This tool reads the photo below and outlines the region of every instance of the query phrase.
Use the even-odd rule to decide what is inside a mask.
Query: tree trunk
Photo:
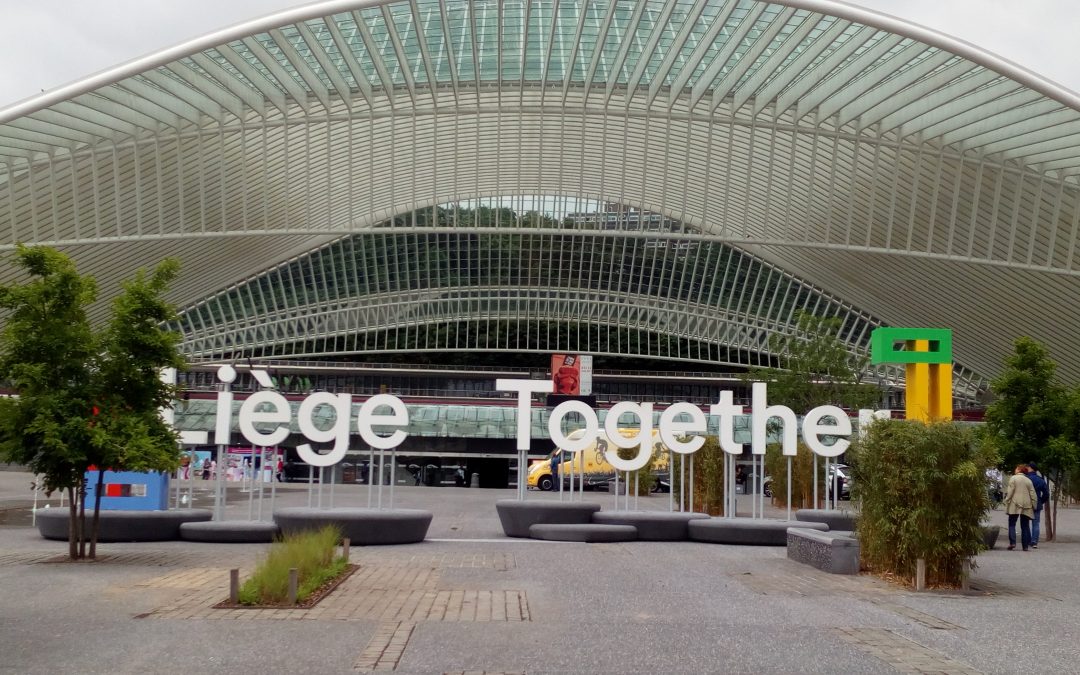
[[[78,538],[77,527],[78,521],[77,517],[78,513],[77,509],[76,490],[75,486],[67,488],[69,497],[69,555],[70,559],[74,560],[78,558],[78,551],[77,542]]]
[[[99,516],[103,485],[103,477],[106,469],[100,468],[98,472],[97,482],[95,492],[95,500],[90,539],[90,548],[89,557],[96,560],[96,547],[99,530]]]
[[[86,548],[86,536],[87,532],[86,525],[85,498],[86,486],[86,482],[84,477],[78,492],[79,500],[79,559],[85,558],[87,553]]]

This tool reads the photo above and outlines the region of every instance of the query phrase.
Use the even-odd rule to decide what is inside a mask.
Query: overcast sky
[[[308,3],[294,0],[0,0],[0,107],[129,60],[240,22]],[[1080,32],[1080,2],[1072,0],[859,0],[856,4],[898,16],[963,39],[1013,61],[1071,89],[1080,90],[1079,49],[1077,43]]]

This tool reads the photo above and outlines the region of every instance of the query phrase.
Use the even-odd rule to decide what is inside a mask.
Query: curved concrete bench
[[[530,526],[529,530],[531,538],[544,540],[595,543],[604,543],[632,541],[638,539],[638,531],[633,525],[602,524],[566,524],[538,523]]]
[[[859,573],[860,546],[858,540],[850,536],[851,532],[823,532],[815,529],[796,527],[790,527],[787,531],[787,558],[809,565],[828,573],[853,575]]]
[[[278,527],[275,523],[271,523],[259,521],[209,521],[207,522],[189,522],[181,524],[179,528],[179,535],[181,539],[188,541],[215,543],[267,543],[272,542],[279,532]]]
[[[803,522],[809,522],[826,523],[831,530],[855,531],[856,527],[856,516],[853,512],[847,511],[816,509],[799,509],[795,514],[796,520]]]
[[[179,529],[182,523],[208,521],[212,518],[212,511],[201,509],[176,509],[159,511],[124,511],[100,510],[98,542],[141,542],[174,540],[179,538]],[[36,525],[42,537],[53,540],[68,541],[69,511],[65,509],[41,510],[37,512]],[[91,527],[92,515],[88,512],[86,521],[87,527]]]
[[[592,522],[600,524],[629,525],[636,527],[638,540],[653,541],[685,541],[688,537],[687,523],[692,520],[709,518],[708,514],[696,513],[674,512],[624,511],[600,511],[592,514]]]
[[[496,507],[505,536],[530,538],[530,527],[535,524],[588,524],[592,522],[592,515],[601,509],[600,504],[581,502],[557,502],[542,500],[527,501],[509,500],[500,500],[496,502]]]
[[[789,527],[807,528],[828,532],[829,526],[824,523],[815,523],[768,519],[734,518],[708,518],[688,521],[688,532],[690,540],[703,542],[744,545],[762,545],[783,546],[787,544],[787,531]]]
[[[346,508],[324,509],[302,507],[281,508],[274,512],[274,519],[284,536],[296,532],[318,529],[326,525],[337,526],[344,537],[349,538],[352,545],[383,545],[417,543],[425,539],[433,514],[429,511],[405,509],[383,510],[360,508]]]

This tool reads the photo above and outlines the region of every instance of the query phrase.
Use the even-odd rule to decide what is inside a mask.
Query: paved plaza
[[[99,563],[62,563],[67,545],[41,539],[26,519],[28,474],[0,473],[0,673],[168,673],[353,673],[377,670],[404,673],[645,673],[766,672],[770,673],[1015,672],[1020,658],[1030,672],[1077,672],[1080,554],[1080,511],[1063,511],[1060,540],[1027,554],[998,548],[981,556],[971,594],[910,591],[875,578],[829,575],[786,560],[784,548],[653,542],[590,544],[508,540],[502,536],[493,503],[514,491],[411,487],[396,489],[395,506],[431,509],[436,514],[426,543],[407,546],[352,548],[359,570],[313,609],[237,610],[212,608],[227,595],[228,569],[238,567],[246,575],[266,549],[265,545],[217,545],[180,542],[102,545]],[[366,486],[336,486],[334,506],[366,506]],[[289,484],[277,493],[278,506],[307,504],[306,487]],[[247,518],[249,496],[234,487],[229,493],[229,518]],[[665,495],[640,499],[638,508],[667,509]],[[585,493],[585,498],[613,509],[614,495]],[[196,506],[207,505],[212,492],[196,482]],[[530,492],[530,498],[558,498]]]

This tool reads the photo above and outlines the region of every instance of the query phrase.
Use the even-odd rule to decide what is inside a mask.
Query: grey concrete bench
[[[566,524],[538,523],[530,526],[529,530],[531,538],[554,541],[565,541],[595,543],[619,542],[632,541],[638,539],[638,531],[633,525],[602,524]]]
[[[787,530],[787,558],[809,565],[828,573],[853,575],[859,573],[860,546],[858,540],[851,536],[851,532],[837,531],[824,532],[814,529],[792,527]]]
[[[181,539],[188,541],[215,543],[271,543],[280,531],[276,523],[257,521],[208,521],[206,522],[189,522],[181,524],[179,528],[179,535]]]
[[[602,524],[627,525],[637,527],[637,539],[649,541],[684,541],[688,539],[687,523],[693,520],[709,518],[708,514],[679,512],[621,511],[600,511],[592,514],[592,522]]]
[[[496,502],[496,508],[505,536],[527,538],[531,536],[530,527],[535,524],[588,524],[592,522],[592,515],[601,509],[600,504],[583,502],[556,502],[544,500],[523,501],[513,500],[500,500]]]
[[[133,542],[178,540],[181,523],[207,521],[212,518],[212,511],[203,509],[174,509],[161,511],[149,510],[124,511],[100,510],[98,542]],[[41,536],[47,539],[68,541],[69,511],[65,509],[38,510],[36,517],[36,524]],[[91,527],[92,515],[88,510],[86,524]]]
[[[847,511],[816,509],[799,509],[795,514],[796,520],[803,522],[814,522],[825,523],[829,525],[830,530],[835,530],[854,531],[856,528],[856,516],[853,512]]]
[[[383,510],[360,508],[344,508],[324,509],[301,507],[280,508],[274,512],[274,520],[284,535],[302,531],[318,529],[326,525],[337,526],[344,537],[349,538],[352,545],[386,545],[416,543],[424,541],[433,516],[429,511],[405,509]]]
[[[829,526],[824,523],[807,523],[783,520],[740,518],[710,518],[690,520],[687,525],[689,538],[694,541],[713,543],[744,545],[760,545],[783,546],[787,544],[787,531],[789,527],[810,528],[828,532]]]

